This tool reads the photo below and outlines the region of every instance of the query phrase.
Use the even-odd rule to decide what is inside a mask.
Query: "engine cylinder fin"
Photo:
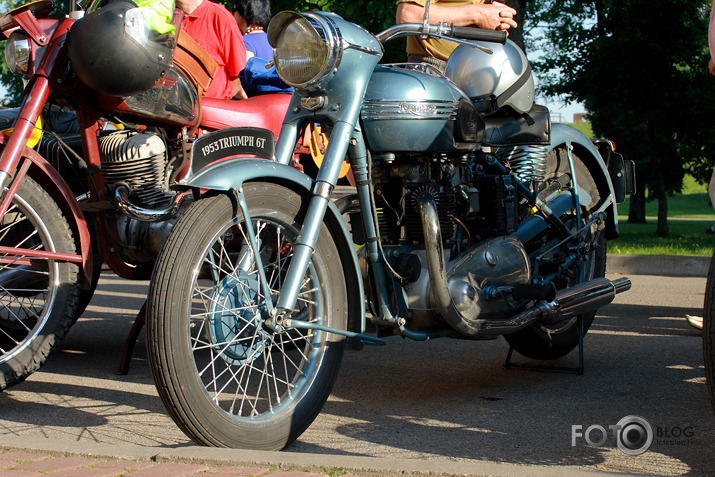
[[[429,194],[434,200],[436,206],[439,219],[440,229],[442,233],[443,243],[451,239],[454,231],[454,213],[456,202],[456,195],[452,189],[443,188],[434,183],[430,184],[423,184],[410,189],[407,204],[407,211],[405,219],[408,230],[408,235],[412,238],[420,242],[424,241],[422,218],[420,214],[419,197],[424,193]]]
[[[160,136],[152,133],[140,133],[133,131],[116,131],[101,137],[99,143],[103,173],[106,183],[111,187],[116,184],[123,183],[127,184],[131,190],[131,194],[139,205],[146,207],[157,207],[163,205],[171,196],[167,188],[166,173],[167,156],[165,143]]]

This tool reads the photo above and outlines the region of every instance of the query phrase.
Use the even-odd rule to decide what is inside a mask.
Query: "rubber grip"
[[[506,31],[487,30],[478,28],[453,26],[452,29],[453,36],[457,38],[505,44],[508,36]]]

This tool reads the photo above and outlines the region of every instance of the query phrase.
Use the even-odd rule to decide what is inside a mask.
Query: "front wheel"
[[[38,257],[28,259],[12,252],[0,254],[0,391],[20,382],[43,365],[51,351],[58,345],[74,322],[78,303],[79,289],[78,266],[70,262]],[[76,254],[75,247],[68,223],[54,200],[32,178],[24,177],[7,211],[0,220],[0,246],[70,254]]]
[[[303,221],[306,204],[298,194],[276,184],[248,183],[243,190],[252,220],[247,224],[231,196],[219,195],[197,200],[176,223],[157,261],[149,292],[147,312],[147,336],[149,360],[159,394],[175,422],[195,442],[204,445],[273,450],[281,449],[297,438],[317,416],[332,390],[342,357],[345,340],[341,336],[317,330],[291,328],[276,332],[264,323],[266,293],[276,302]],[[347,295],[338,253],[328,229],[323,225],[291,318],[340,329],[347,326]],[[256,244],[267,282],[262,281],[251,249]],[[255,243],[248,240],[247,229],[250,225],[256,233]]]

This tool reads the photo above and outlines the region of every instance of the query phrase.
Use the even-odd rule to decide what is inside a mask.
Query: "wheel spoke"
[[[263,330],[260,308],[264,301],[264,289],[277,295],[294,252],[291,239],[282,226],[265,219],[255,219],[254,224],[256,241],[250,245],[243,224],[232,226],[231,230],[238,231],[234,241],[228,232],[219,234],[202,262],[208,268],[212,283],[202,287],[196,278],[193,296],[195,305],[201,307],[190,314],[190,321],[202,323],[192,332],[191,349],[196,356],[198,375],[202,378],[214,404],[234,415],[255,418],[266,413],[272,413],[285,402],[284,397],[293,398],[296,384],[307,376],[305,369],[314,359],[309,343],[317,337],[314,333],[294,329],[278,334]],[[322,291],[311,274],[304,278],[298,296],[298,308],[305,317],[317,315],[308,311],[318,305],[316,298]],[[264,263],[267,284],[261,283],[251,254],[253,249],[258,249]],[[200,353],[207,352],[206,359],[200,359]],[[226,336],[217,335],[217,326]]]

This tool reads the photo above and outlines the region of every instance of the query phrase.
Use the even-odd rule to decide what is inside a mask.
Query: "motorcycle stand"
[[[119,368],[116,374],[119,375],[127,375],[134,345],[143,326],[145,324],[146,308],[147,303],[145,301],[141,309],[136,317],[131,329],[125,341],[120,362]]]
[[[579,362],[578,367],[568,367],[556,366],[552,367],[548,366],[524,364],[514,364],[511,360],[514,349],[510,345],[507,355],[504,367],[508,369],[515,367],[542,370],[544,371],[565,372],[575,373],[579,375],[584,375],[584,369],[583,338],[583,327],[582,316],[579,315],[577,319],[578,341],[578,350]]]

